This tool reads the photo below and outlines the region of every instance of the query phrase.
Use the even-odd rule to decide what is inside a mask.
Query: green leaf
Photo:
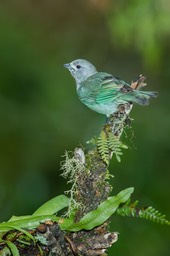
[[[64,195],[60,195],[48,201],[41,206],[34,212],[32,216],[49,215],[55,214],[56,213],[60,210],[68,206],[69,204],[69,198]]]
[[[14,243],[10,242],[12,241],[5,241],[7,240],[3,241],[6,243],[11,252],[13,256],[19,256],[19,252],[17,248]]]
[[[116,211],[120,204],[125,203],[130,197],[134,190],[133,188],[129,188],[120,192],[120,193],[115,196],[110,197],[105,201],[100,204],[98,208],[86,214],[78,223],[74,223],[74,219],[72,218],[63,218],[57,217],[54,215],[46,215],[36,216],[28,217],[30,216],[13,217],[14,221],[5,222],[0,224],[0,232],[4,232],[15,229],[19,230],[29,236],[31,236],[30,234],[28,235],[27,231],[21,230],[24,229],[32,229],[36,228],[39,224],[49,220],[58,222],[62,230],[77,231],[84,229],[88,230],[92,229],[97,226],[101,225],[103,223]],[[62,204],[62,207],[67,204],[65,200],[65,204]]]
[[[1,250],[0,251],[0,256],[10,256],[11,254],[11,253],[10,249],[6,246]]]
[[[26,219],[31,217],[32,215],[16,216],[14,214],[8,221],[8,222],[12,222],[13,221]]]
[[[17,230],[24,234],[32,240],[33,240],[34,243],[35,241],[34,235],[33,237],[28,231],[27,231],[15,225],[15,226],[9,224],[7,225],[9,229],[10,228],[12,230]]]
[[[84,229],[89,230],[104,223],[117,209],[119,205],[126,202],[130,197],[134,190],[134,188],[129,188],[122,191],[118,194],[115,196],[110,197],[105,201],[100,204],[98,208],[88,213],[77,223],[73,223],[73,220],[71,219],[64,220],[63,223],[60,224],[60,227],[64,230],[74,231],[78,231]]]
[[[15,229],[20,229],[18,228],[27,229],[32,229],[36,228],[39,224],[48,220],[54,221],[58,222],[61,218],[57,217],[54,215],[43,215],[41,216],[35,216],[28,218],[19,219],[15,221],[6,222],[0,223],[0,232],[4,232],[9,231]]]

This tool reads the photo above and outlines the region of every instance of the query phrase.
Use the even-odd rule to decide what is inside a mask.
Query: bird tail
[[[158,93],[154,91],[143,91],[137,90],[133,92],[132,102],[134,102],[140,105],[147,105],[149,104],[149,100],[153,98],[156,98],[158,95]]]

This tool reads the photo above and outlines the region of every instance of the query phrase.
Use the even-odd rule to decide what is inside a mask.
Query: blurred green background
[[[68,189],[67,185],[61,176],[60,163],[65,150],[73,150],[76,146],[83,145],[91,137],[98,134],[105,121],[105,117],[90,110],[79,101],[75,89],[75,84],[68,71],[63,68],[63,64],[78,58],[84,58],[90,61],[100,70],[107,71],[129,82],[141,73],[147,76],[148,90],[155,90],[159,92],[159,98],[151,102],[150,106],[146,107],[135,106],[131,114],[134,119],[133,128],[127,132],[126,140],[130,150],[125,151],[120,164],[113,160],[110,169],[115,176],[113,180],[114,194],[124,188],[131,186],[135,186],[134,200],[140,199],[141,206],[151,205],[163,212],[170,220],[170,170],[170,120],[169,116],[170,96],[170,2],[166,0],[143,0],[139,1],[93,0],[80,1],[76,0],[36,0],[0,1],[0,221],[6,220],[13,215],[19,215],[30,214],[44,202]],[[120,240],[109,250],[109,255],[168,256],[170,249],[170,228],[145,221],[114,216],[111,229],[120,232]]]

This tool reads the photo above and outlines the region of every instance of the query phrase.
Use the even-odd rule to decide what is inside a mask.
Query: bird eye
[[[82,67],[79,65],[77,65],[76,68],[79,69]]]

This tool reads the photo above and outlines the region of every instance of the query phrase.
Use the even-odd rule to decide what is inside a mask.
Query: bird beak
[[[71,69],[71,67],[70,63],[66,63],[65,65],[64,63],[64,67],[68,69]]]

